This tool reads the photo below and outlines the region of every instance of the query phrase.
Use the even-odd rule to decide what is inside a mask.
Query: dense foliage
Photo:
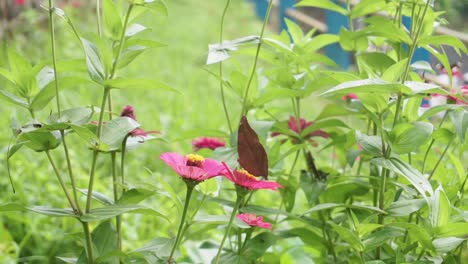
[[[229,22],[243,5],[227,0],[220,4],[182,2],[173,5],[187,12],[164,25],[168,35],[158,34],[159,28],[150,29],[147,23],[172,14],[162,0],[96,0],[96,6],[65,6],[63,10],[49,0],[45,8],[47,25],[40,34],[32,32],[24,37],[41,36],[34,40],[45,44],[38,47],[23,44],[23,53],[14,48],[12,38],[4,42],[6,62],[0,70],[0,97],[15,108],[10,124],[1,124],[13,134],[0,137],[5,143],[6,164],[1,182],[0,215],[0,261],[4,263],[27,262],[50,263],[341,263],[463,263],[467,261],[466,241],[468,237],[466,143],[468,116],[464,94],[442,46],[447,44],[460,52],[468,52],[463,43],[451,36],[433,36],[433,29],[441,14],[434,11],[430,0],[364,0],[355,5],[340,6],[329,0],[304,0],[297,4],[333,10],[351,19],[364,18],[367,26],[359,30],[343,28],[338,34],[305,33],[293,21],[287,20],[288,31],[277,34],[267,32],[267,21],[241,29],[248,36],[236,35],[247,20]],[[198,54],[196,65],[204,68],[195,73],[185,72],[188,56],[199,44],[179,41],[180,35],[207,32],[210,43],[207,52]],[[321,48],[331,44],[339,44],[355,56],[356,69],[348,72],[336,70],[335,62],[321,53]],[[448,82],[430,83],[424,78],[435,70],[426,62],[414,62],[411,57],[419,46],[428,50],[443,64]],[[195,30],[183,18],[199,5],[218,15],[216,27]],[[153,49],[172,51],[182,59],[147,60]],[[442,99],[442,103],[428,108],[423,104],[429,97]],[[403,16],[410,16],[413,22],[409,29],[402,25]],[[98,22],[91,29],[88,17]],[[387,16],[371,15],[386,10]],[[269,2],[267,19],[273,8]],[[161,81],[168,74],[172,79]]]

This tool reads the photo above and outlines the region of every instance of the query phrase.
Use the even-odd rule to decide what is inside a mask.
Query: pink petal
[[[161,154],[160,157],[164,162],[172,168],[177,171],[177,167],[181,166],[185,166],[187,161],[186,157],[180,155],[180,154],[173,152],[168,152]]]
[[[217,176],[222,175],[226,173],[226,170],[224,166],[219,162],[215,160],[206,158],[208,159],[205,159],[202,166],[203,168],[209,176]]]

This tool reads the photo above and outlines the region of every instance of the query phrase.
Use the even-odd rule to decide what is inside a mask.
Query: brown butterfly
[[[238,162],[242,167],[250,173],[256,176],[262,176],[267,179],[268,173],[268,160],[266,152],[264,148],[260,142],[257,134],[251,127],[248,122],[247,118],[244,115],[241,119],[238,131],[238,144],[237,148],[239,156]]]

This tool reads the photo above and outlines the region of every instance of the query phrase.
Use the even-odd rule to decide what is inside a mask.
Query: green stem
[[[90,231],[88,222],[81,222],[83,226],[83,229],[85,234],[86,250],[88,261],[88,263],[93,264],[94,264],[94,260],[93,245],[91,233]]]
[[[230,232],[231,227],[237,212],[244,197],[238,194],[237,197],[235,205],[231,214],[229,222],[222,240],[220,245],[216,256],[213,262],[213,264],[218,264],[220,259],[220,258],[224,243]],[[272,2],[271,0],[270,4]]]
[[[180,242],[182,230],[185,222],[185,218],[187,213],[190,201],[191,196],[195,185],[191,185],[191,183],[187,183],[187,189],[185,202],[180,223],[175,241],[168,259],[168,263],[175,263],[172,259],[179,242]]]
[[[253,65],[250,74],[245,90],[243,98],[243,101],[241,115],[242,116],[246,115],[247,111],[247,104],[249,91],[254,77],[261,48],[262,42],[263,37],[266,26],[268,23],[269,17],[273,4],[274,1],[269,1],[267,12],[266,12],[261,31],[259,38],[259,42],[257,46],[256,52]]]
[[[90,175],[89,180],[87,197],[86,206],[86,213],[89,213],[91,209],[92,195],[94,183],[95,173],[97,160],[99,152],[96,148],[93,152],[92,163],[90,171]],[[99,117],[97,131],[97,138],[100,139],[102,131],[102,127],[105,105],[111,88],[105,87],[102,99],[101,107]]]
[[[57,71],[56,49],[55,44],[55,36],[54,23],[53,16],[54,8],[52,2],[52,0],[49,0],[49,28],[51,40],[51,45],[52,59],[54,72],[55,86],[55,91],[56,103],[58,114],[59,119],[61,115],[60,101],[59,96],[59,87]]]
[[[223,107],[223,108],[226,118],[228,125],[229,130],[231,136],[233,133],[233,131],[229,115],[227,108],[224,90],[223,69],[223,64],[222,60],[219,64],[219,70],[220,86],[220,90]],[[220,46],[222,44],[223,40],[224,22],[226,14],[230,4],[231,0],[227,0],[226,4],[223,11],[220,24],[221,24],[219,39]]]
[[[435,165],[428,178],[429,181],[433,176],[435,173],[435,172],[440,164],[442,160],[446,154],[451,145],[455,138],[454,136],[449,143],[447,145],[444,150],[442,154]]]
[[[66,141],[65,134],[63,130],[60,130],[64,152],[67,163],[68,172],[70,180],[72,186],[72,190],[75,203],[76,203],[77,209],[80,215],[82,214],[82,211],[80,206],[79,203],[75,181],[71,163],[71,161]]]
[[[77,208],[67,189],[59,172],[50,154],[49,150],[46,150],[45,152],[52,167],[56,176],[63,191],[66,196],[69,203],[75,213],[78,213]]]
[[[129,136],[125,137],[122,143],[121,152],[121,161],[120,165],[121,165],[120,171],[122,188],[123,188],[122,192],[124,193],[126,191],[125,178],[125,163],[126,149],[126,145],[128,137]]]
[[[118,203],[117,202],[119,198],[118,187],[118,182],[116,168],[116,152],[114,151],[112,152],[111,153],[111,171],[113,182],[113,189],[114,203]],[[116,218],[117,239],[117,245],[119,250],[123,249],[122,248],[122,243],[121,222],[121,217],[119,214]]]
[[[127,27],[131,12],[134,6],[133,4],[130,4],[127,10],[120,38],[118,51],[117,53],[111,69],[112,69],[110,75],[109,79],[110,79],[114,78],[117,68],[118,63],[123,49],[125,38],[126,29]]]
[[[101,8],[101,0],[96,0],[96,9],[97,23],[98,35],[101,36],[102,36],[102,31]]]

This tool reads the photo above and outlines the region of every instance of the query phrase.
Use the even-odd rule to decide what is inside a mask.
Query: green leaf
[[[325,9],[337,12],[345,16],[347,16],[348,12],[346,9],[340,6],[329,0],[319,0],[321,1],[313,0],[304,0],[295,5],[297,6],[307,6]]]
[[[113,205],[114,203],[115,202],[104,194],[96,191],[93,191],[92,194],[92,198],[96,200],[105,205]],[[88,190],[86,189],[76,189],[80,192],[86,196],[87,196],[88,192]]]
[[[91,234],[94,247],[94,257],[97,258],[104,256],[110,253],[118,250],[117,243],[117,233],[114,227],[111,223],[111,221],[104,221],[95,228]],[[83,251],[78,260],[76,264],[82,264],[89,263],[87,260],[87,255]],[[118,258],[114,257],[104,263],[110,263],[114,264],[119,263]]]
[[[278,238],[273,234],[270,232],[262,232],[256,236],[247,241],[247,242],[242,252],[242,257],[246,258],[246,259],[254,261],[264,255],[267,249],[274,245]]]
[[[99,147],[97,148],[103,151],[109,151],[109,146],[103,143],[98,143],[100,142],[96,134],[88,128],[88,127],[75,125],[71,124],[70,126],[71,130],[75,132],[79,137],[86,141],[90,148],[95,149],[93,148]]]
[[[150,29],[140,24],[135,23],[128,26],[125,33],[125,37],[132,37],[137,34],[144,32]]]
[[[23,142],[25,146],[37,152],[49,150],[53,149],[59,146],[61,142],[61,134],[57,131],[49,131],[45,129],[41,128],[36,128],[32,124],[31,127],[24,128],[26,127],[21,128],[20,133],[16,141],[20,143]]]
[[[329,222],[329,225],[331,225],[333,229],[339,236],[339,238],[345,241],[354,249],[360,252],[364,251],[364,245],[361,241],[358,236],[349,229],[338,225],[332,222]]]
[[[432,73],[436,73],[435,72],[432,67],[430,63],[426,61],[416,61],[410,65],[412,69],[419,71],[427,71]]]
[[[105,78],[105,72],[104,68],[99,51],[96,45],[93,43],[84,38],[80,38],[85,52],[86,58],[86,63],[88,70],[89,76],[90,74],[91,79],[98,83],[102,83]]]
[[[58,113],[54,113],[49,116],[47,120],[48,125],[49,124],[66,123],[77,125],[81,125],[89,123],[90,120],[94,113],[99,112],[93,107],[76,107],[78,108],[74,108],[63,110],[60,113],[60,117]]]
[[[382,0],[362,0],[356,5],[352,8],[351,13],[351,18],[356,18],[364,16],[370,14],[375,13],[382,10],[385,10],[386,5],[386,1]]]
[[[155,255],[156,256],[161,257],[165,257],[169,256],[171,249],[172,248],[175,241],[175,239],[163,238],[159,237],[154,239],[144,246],[130,251],[130,254],[135,253],[150,253]]]
[[[162,89],[171,91],[175,92],[179,92],[176,89],[158,80],[153,79],[133,78],[118,78],[116,79],[108,80],[104,81],[104,85],[105,85],[112,88],[121,89]]]
[[[412,213],[417,211],[421,208],[427,203],[424,199],[412,199],[410,200],[402,200],[394,202],[389,206],[386,210],[390,216],[394,216],[397,217],[402,216],[406,216]]]
[[[136,121],[131,118],[125,117],[119,117],[105,123],[102,127],[101,141],[109,147],[108,151],[117,150],[121,148],[123,140],[126,138],[129,133],[140,126]]]
[[[448,94],[448,92],[440,87],[436,85],[428,83],[419,82],[411,81],[407,81],[403,84],[412,90],[411,94],[425,94],[429,93]]]
[[[109,32],[112,39],[114,40],[118,40],[120,36],[122,29],[122,21],[120,17],[120,14],[118,10],[114,1],[112,0],[105,0],[102,2],[103,8],[103,14],[104,26],[105,30]]]
[[[398,229],[393,227],[387,226],[386,226],[381,229],[377,231],[370,234],[363,242],[365,246],[365,250],[366,252],[371,251],[382,245],[386,243],[395,237],[404,236],[405,233],[399,228]]]
[[[256,44],[260,41],[258,36],[249,36],[227,41],[223,41],[223,43],[209,44],[208,49],[207,65],[217,63],[225,60],[229,58],[230,56],[228,52],[238,50],[242,45]]]
[[[465,110],[459,110],[457,111],[453,111],[449,112],[449,116],[455,128],[456,133],[460,141],[464,144],[465,142],[465,137],[468,126],[468,112]]]
[[[380,213],[382,214],[386,214],[386,212],[376,207],[363,205],[346,204],[328,203],[325,203],[317,205],[303,213],[302,215],[305,215],[314,212],[323,210],[327,210],[337,208],[343,208],[358,209],[363,210]]]
[[[429,217],[432,227],[437,227],[444,226],[448,224],[450,219],[451,207],[450,202],[443,189],[440,185],[435,191],[434,195],[430,199],[430,208],[431,208]]]
[[[388,83],[382,80],[376,79],[367,79],[363,80],[346,82],[332,88],[321,94],[322,95],[326,95],[340,93],[369,93],[384,94],[401,93],[410,94],[411,90],[410,88],[401,84],[393,83]]]
[[[438,238],[445,237],[452,237],[450,236],[457,237],[464,237],[468,236],[468,222],[465,222],[461,223],[452,223],[442,226],[438,227],[435,229],[435,233]]]
[[[454,36],[444,35],[431,35],[433,36],[428,36],[424,37],[419,40],[419,45],[432,45],[439,48],[443,45],[447,45],[456,49],[456,50],[460,55],[459,50],[463,51],[463,53],[468,53],[468,50],[465,45],[461,40]]]
[[[47,106],[51,100],[55,97],[56,93],[55,88],[55,80],[54,80],[38,92],[33,98],[30,104],[30,109],[37,111],[41,110]],[[75,88],[79,85],[88,85],[93,83],[89,78],[85,78],[74,76],[65,76],[59,75],[59,85],[61,89],[66,89]]]
[[[191,222],[194,223],[201,223],[206,225],[210,224],[219,225],[224,225],[229,223],[230,217],[225,215],[199,215]],[[240,228],[247,229],[245,228],[250,228],[252,227],[243,221],[237,218],[235,218],[233,224],[234,222],[234,225]]]
[[[0,90],[0,97],[5,99],[9,102],[16,105],[29,109],[29,103],[25,100],[14,95],[4,90]]]
[[[7,203],[5,204],[1,204],[0,207],[0,212],[7,212],[18,211],[22,211],[26,208],[20,204],[16,203]]]
[[[408,58],[402,60],[397,62],[388,68],[382,75],[382,79],[388,82],[397,82],[403,75],[405,71],[407,63],[408,63]]]
[[[435,248],[436,252],[440,254],[447,253],[457,248],[460,244],[466,240],[466,238],[448,237],[444,237],[446,238],[438,238],[433,240],[432,243]]]
[[[382,149],[382,142],[380,137],[378,136],[370,136],[360,133],[362,132],[356,131],[356,142],[362,149],[364,154],[370,155],[375,157],[379,157],[383,156]]]
[[[409,164],[397,158],[392,157],[388,159],[380,158],[375,158],[370,162],[374,164],[389,169],[389,170],[402,176],[407,179],[418,192],[425,198],[434,194],[434,190],[433,190],[431,185],[427,179],[417,170]]]
[[[125,213],[137,213],[156,216],[161,217],[168,221],[170,220],[167,217],[160,213],[152,209],[139,205],[133,205],[135,204],[128,205],[124,205],[116,204],[110,206],[99,208],[92,209],[89,213],[85,214],[80,217],[81,221],[88,222],[92,222],[106,220]]]
[[[31,207],[25,207],[25,209],[30,211],[49,216],[64,217],[78,217],[78,216],[74,214],[73,210],[69,208],[65,209],[57,208],[53,208],[45,206],[33,206]]]
[[[440,106],[436,106],[432,107],[426,111],[425,111],[423,115],[422,115],[417,119],[420,121],[426,120],[431,117],[443,111],[457,109],[462,109],[463,107],[459,105],[438,105]]]
[[[53,81],[54,81],[55,77],[55,74],[53,69],[47,66],[46,66],[36,75],[36,79],[39,91],[40,90],[41,90]]]
[[[426,249],[428,249],[433,250],[434,248],[432,244],[431,238],[425,227],[412,223],[404,222],[400,222],[402,223],[392,223],[388,225],[392,226],[399,227],[406,229],[413,238],[420,243]]]
[[[416,150],[430,139],[433,131],[433,124],[426,122],[415,122],[413,123],[403,123],[399,124],[390,132],[389,137],[391,143],[392,149],[395,153],[402,154],[406,154]]]
[[[161,0],[144,0],[144,2],[143,6],[147,7],[148,8],[153,12],[158,15],[168,16],[168,10],[166,4]]]
[[[317,130],[327,128],[338,128],[336,127],[350,128],[344,122],[339,119],[326,119],[328,120],[324,120],[316,121],[312,124],[303,130],[301,132],[301,137],[305,138],[309,134]]]
[[[155,194],[155,192],[153,191],[141,188],[134,188],[124,192],[117,202],[117,204],[123,205],[127,205],[136,204]]]

